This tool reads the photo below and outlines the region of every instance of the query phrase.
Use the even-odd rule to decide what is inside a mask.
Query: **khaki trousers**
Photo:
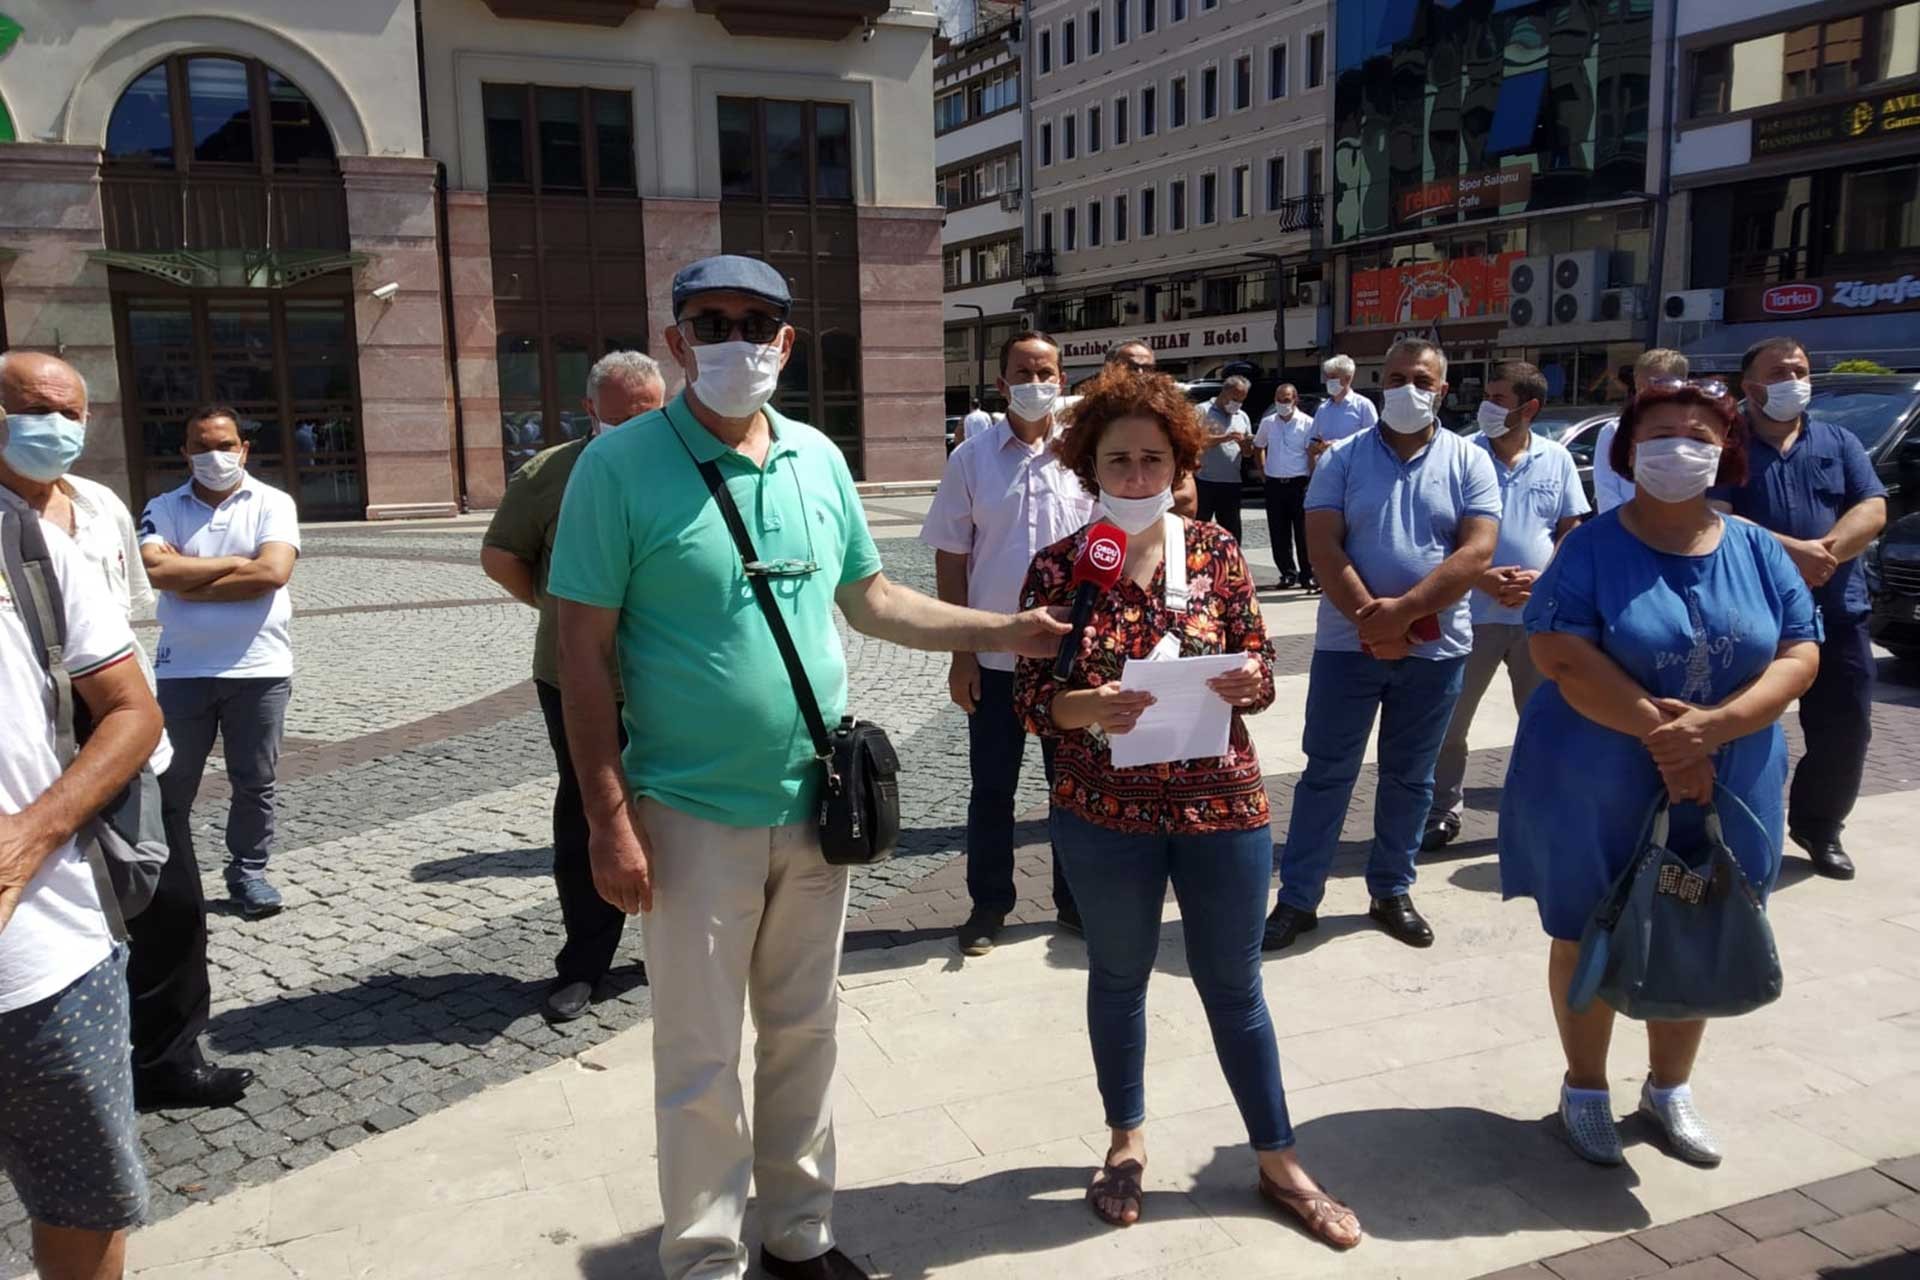
[[[1514,707],[1519,712],[1544,680],[1532,660],[1525,625],[1488,623],[1474,626],[1473,648],[1467,660],[1463,688],[1454,710],[1437,763],[1429,821],[1448,815],[1458,817],[1464,809],[1464,776],[1469,750],[1468,736],[1471,723],[1501,664],[1507,667]]]
[[[658,1165],[664,1220],[660,1257],[667,1280],[737,1280],[748,1272],[748,1254],[742,1236],[750,1182],[757,1191],[764,1245],[774,1255],[792,1261],[811,1259],[834,1246],[830,1219],[836,1167],[830,1095],[836,1064],[837,981],[848,896],[848,872],[823,861],[812,824],[740,829],[706,821],[645,799],[637,807],[652,853],[654,908],[645,918],[646,955],[653,1003]],[[756,1029],[754,1109],[749,1124],[740,1076],[743,1012],[750,1009]]]

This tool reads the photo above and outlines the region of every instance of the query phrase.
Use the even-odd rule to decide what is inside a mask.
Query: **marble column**
[[[647,198],[643,200],[644,249],[649,318],[649,353],[660,363],[669,398],[678,393],[684,382],[680,369],[669,354],[664,335],[672,320],[671,287],[674,275],[687,264],[722,252],[719,201],[688,198]]]
[[[363,443],[367,484],[366,515],[370,519],[455,515],[459,510],[454,452],[451,388],[447,356],[432,159],[408,157],[344,156],[339,159],[346,190],[350,247],[371,259],[356,274],[355,302]],[[382,302],[371,291],[390,282],[399,285],[397,296]]]
[[[452,191],[447,196],[447,232],[455,350],[457,358],[456,386],[461,416],[467,507],[473,510],[493,509],[500,503],[506,480],[502,441],[497,356],[497,336],[487,199],[483,192]]]
[[[76,472],[104,483],[130,501],[128,457],[107,268],[88,259],[88,252],[104,248],[103,215],[99,184],[101,153],[99,147],[23,142],[0,145],[0,247],[14,254],[10,261],[0,262],[0,292],[4,292],[6,337],[12,349],[45,351],[61,356],[76,367],[88,383],[90,412],[86,451]]]
[[[870,482],[938,480],[944,468],[944,387],[941,249],[942,210],[938,208],[862,207],[858,214],[861,291],[863,478]]]

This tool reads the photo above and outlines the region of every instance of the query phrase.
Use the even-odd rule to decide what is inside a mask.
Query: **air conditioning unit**
[[[1723,289],[1697,289],[1668,293],[1663,301],[1662,314],[1666,320],[1677,322],[1717,322],[1723,320],[1725,294]]]
[[[1600,318],[1600,298],[1606,288],[1610,258],[1609,251],[1596,249],[1558,255],[1553,258],[1551,315],[1553,324],[1570,324],[1590,321]]]
[[[1516,259],[1509,267],[1508,291],[1509,295],[1507,321],[1511,327],[1528,328],[1549,324],[1552,260],[1544,256]]]
[[[1017,212],[1022,206],[1022,190],[1016,187],[1002,192],[999,197],[1000,208],[1006,212]]]
[[[1604,321],[1639,320],[1646,318],[1646,292],[1640,285],[1606,290],[1601,294],[1598,318]]]
[[[1320,281],[1304,282],[1297,287],[1292,301],[1294,306],[1302,308],[1316,308],[1322,305],[1324,300],[1323,285]]]

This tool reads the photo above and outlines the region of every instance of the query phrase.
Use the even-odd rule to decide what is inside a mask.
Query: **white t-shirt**
[[[1603,513],[1632,499],[1636,490],[1633,482],[1619,475],[1612,467],[1610,457],[1618,426],[1618,419],[1604,424],[1598,431],[1593,459],[1594,503],[1596,512]]]
[[[61,480],[75,511],[72,539],[82,555],[99,572],[111,598],[121,604],[129,621],[152,617],[156,599],[140,555],[134,521],[128,509],[114,492],[96,481],[70,475]],[[171,744],[164,731],[150,761],[156,775],[164,773],[172,760]],[[150,688],[157,688],[151,660],[143,646],[136,644],[135,655]]]
[[[88,862],[72,840],[46,859],[27,886],[16,912],[0,934],[0,1014],[25,1007],[60,992],[108,957],[112,943]],[[7,728],[0,736],[0,812],[17,815],[52,786],[62,772],[55,749],[51,684],[15,604],[16,589],[0,568],[0,714]],[[136,647],[124,613],[66,535],[42,523],[66,612],[65,660],[71,674],[80,678],[131,658]]]
[[[252,600],[210,603],[182,601],[172,592],[161,591],[157,613],[163,631],[153,665],[158,678],[291,678],[293,668],[289,631],[292,609],[289,591],[285,587]],[[164,542],[186,555],[207,558],[227,556],[255,557],[266,543],[281,542],[300,550],[297,509],[290,495],[249,475],[215,510],[195,494],[192,482],[154,498],[143,513],[139,530],[141,545]]]

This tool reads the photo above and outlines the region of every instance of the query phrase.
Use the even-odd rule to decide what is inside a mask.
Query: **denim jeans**
[[[968,717],[969,752],[972,787],[967,814],[967,887],[974,909],[1005,915],[1016,905],[1014,842],[1016,792],[1028,737],[1013,704],[1014,673],[980,668],[980,695],[974,712]],[[1056,849],[1053,859],[1053,898],[1057,911],[1073,912],[1073,901]],[[1041,738],[1046,779],[1053,782],[1055,739]]]
[[[1260,951],[1273,854],[1270,829],[1203,834],[1130,834],[1107,830],[1056,808],[1051,818],[1056,844],[1081,910],[1089,956],[1087,1019],[1098,1084],[1110,1128],[1138,1129],[1145,1119],[1146,991],[1155,963],[1167,884],[1171,881],[1180,907],[1189,968],[1207,1014],[1218,1058],[1255,1150],[1279,1150],[1294,1145],[1273,1026],[1263,991]]]
[[[1279,901],[1307,912],[1318,909],[1377,712],[1380,720],[1374,835],[1365,879],[1374,900],[1407,893],[1414,882],[1416,855],[1431,802],[1437,757],[1463,682],[1466,658],[1381,660],[1356,652],[1316,650],[1312,660],[1302,745],[1309,762],[1296,788],[1288,836],[1281,856]]]

